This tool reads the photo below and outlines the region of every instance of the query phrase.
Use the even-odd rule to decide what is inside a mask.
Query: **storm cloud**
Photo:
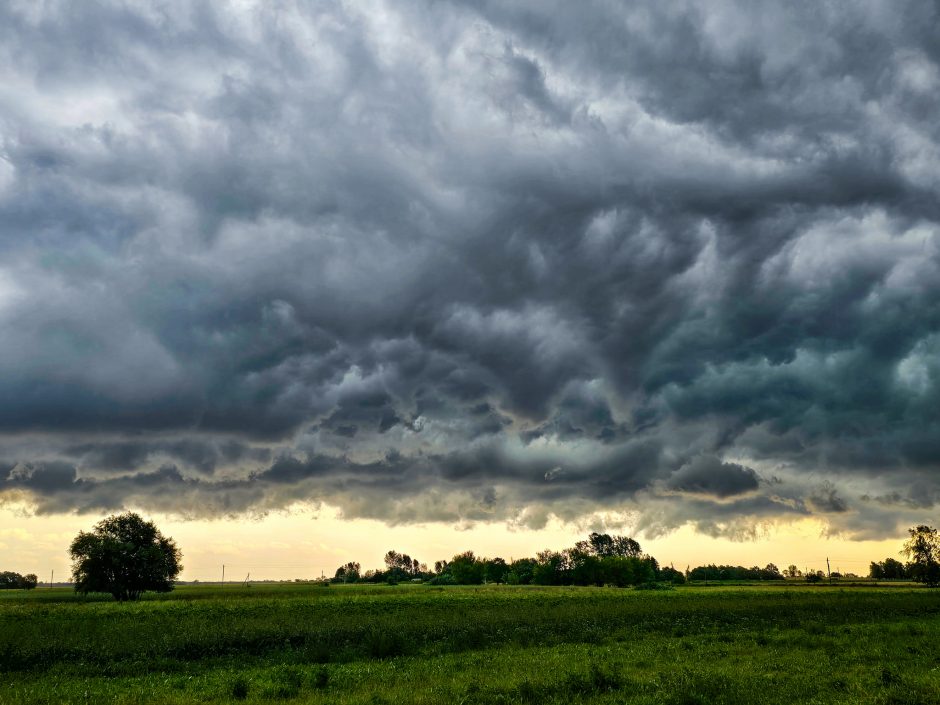
[[[759,523],[815,516],[847,536],[870,537],[933,517],[940,495],[940,44],[937,3],[611,2],[229,2],[7,2],[0,7],[0,498],[43,512],[102,512],[131,505],[196,517],[265,512],[307,502],[390,522],[497,521],[538,527],[552,516],[579,523],[614,516],[651,535],[688,523],[709,534],[748,538]]]

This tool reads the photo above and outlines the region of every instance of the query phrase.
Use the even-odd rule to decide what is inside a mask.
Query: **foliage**
[[[622,587],[658,579],[678,583],[684,582],[684,575],[670,568],[662,572],[654,558],[642,554],[639,543],[627,537],[593,533],[586,540],[580,541],[573,547],[560,552],[548,550],[542,551],[534,558],[517,559],[508,565],[503,558],[480,558],[470,551],[456,555],[449,561],[435,561],[436,579],[431,579],[433,584],[451,584],[476,585],[488,582],[516,585],[612,585]]]
[[[627,557],[638,558],[643,554],[639,543],[630,537],[614,536],[592,532],[587,540],[578,542],[574,549],[584,554],[600,557]]]
[[[706,566],[700,566],[693,569],[689,572],[689,579],[697,581],[750,581],[783,580],[783,576],[775,564],[771,563],[762,568],[756,566],[748,568],[743,566],[721,565],[710,564]]]
[[[903,546],[902,552],[910,561],[907,568],[910,577],[916,581],[932,586],[940,586],[940,536],[935,528],[923,524],[909,529],[910,538]]]
[[[477,558],[473,551],[467,551],[453,557],[447,566],[447,570],[456,584],[473,585],[482,584],[484,577],[484,565],[483,561]]]
[[[506,577],[506,583],[513,585],[528,585],[532,583],[534,572],[537,565],[537,560],[530,558],[523,558],[512,561],[509,566],[509,570]]]
[[[497,557],[498,558],[484,560],[484,581],[498,584],[505,583],[509,572],[509,567],[504,559]]]
[[[181,553],[172,539],[163,536],[153,523],[146,521],[136,514],[131,512],[120,515],[113,515],[99,522],[91,532],[80,532],[71,544],[69,552],[73,561],[72,574],[76,592],[83,594],[94,593],[109,593],[118,601],[137,600],[145,591],[170,592],[182,567],[180,563]]]
[[[333,580],[334,582],[349,583],[355,583],[360,579],[361,565],[357,562],[349,562],[336,569]]]
[[[362,574],[358,574],[361,567],[358,563],[346,564],[345,567],[354,566],[358,575],[358,580],[371,583],[383,583],[396,584],[400,582],[409,582],[415,579],[428,580],[435,574],[428,571],[427,566],[407,554],[398,552],[390,549],[385,555],[384,559],[386,570],[369,570]]]
[[[658,580],[676,585],[680,585],[686,583],[686,578],[684,574],[678,570],[670,566],[668,567],[661,568],[657,575]]]
[[[38,577],[34,574],[23,575],[13,572],[5,571],[0,573],[0,590],[7,589],[29,590],[35,588],[38,583]]]
[[[871,562],[869,570],[869,577],[873,579],[908,579],[911,577],[905,565],[898,560],[888,557],[884,561],[878,562]]]

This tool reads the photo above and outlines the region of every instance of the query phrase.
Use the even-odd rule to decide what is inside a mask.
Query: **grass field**
[[[906,587],[686,587],[664,592],[593,588],[353,586],[270,585],[247,588],[179,587],[174,593],[128,604],[78,598],[65,588],[0,594],[0,703],[22,705],[37,703],[467,703],[940,703],[940,590]]]

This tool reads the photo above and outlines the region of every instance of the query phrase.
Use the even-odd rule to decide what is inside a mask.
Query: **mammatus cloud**
[[[101,512],[132,505],[199,516],[265,511],[303,502],[335,504],[346,514],[392,521],[506,521],[531,525],[622,511],[650,535],[690,522],[706,533],[747,538],[759,523],[814,515],[845,534],[867,538],[931,516],[940,495],[940,133],[940,48],[935,4],[921,1],[797,7],[760,2],[584,4],[364,1],[347,3],[5,3],[0,15],[0,501],[28,501],[38,512]]]

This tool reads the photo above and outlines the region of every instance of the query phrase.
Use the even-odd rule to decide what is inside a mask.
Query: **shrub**
[[[232,682],[230,688],[230,695],[232,699],[238,700],[242,700],[246,699],[249,693],[249,681],[243,676],[237,676]]]

